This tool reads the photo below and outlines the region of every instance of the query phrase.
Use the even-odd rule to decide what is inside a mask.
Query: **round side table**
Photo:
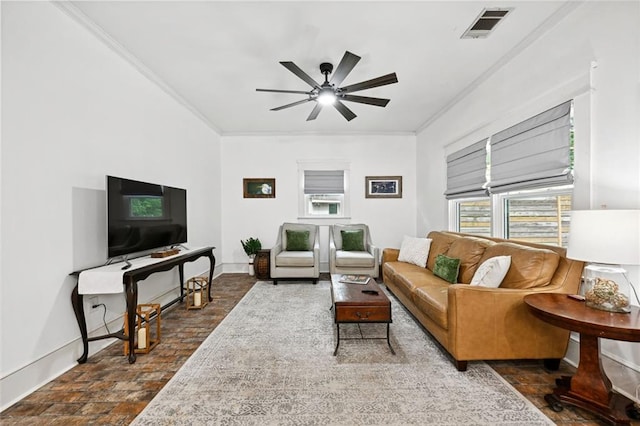
[[[629,425],[631,420],[624,412],[630,408],[633,401],[618,393],[613,391],[611,382],[601,365],[599,338],[636,342],[640,342],[640,308],[632,306],[630,313],[613,313],[588,307],[581,301],[574,300],[565,294],[540,293],[525,296],[524,301],[536,317],[555,326],[580,333],[580,359],[575,376],[564,376],[556,380],[556,387],[552,394],[546,395],[545,399],[554,411],[561,411],[563,403],[574,405],[596,414],[610,424]]]
[[[262,249],[264,250],[259,250],[255,257],[254,262],[254,267],[256,278],[262,280],[266,280],[270,279],[270,249]]]

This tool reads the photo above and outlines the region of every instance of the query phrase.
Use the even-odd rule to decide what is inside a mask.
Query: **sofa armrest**
[[[334,239],[331,237],[329,240],[329,257],[334,263],[336,259],[336,247]]]
[[[384,248],[382,254],[382,263],[389,262],[393,262],[398,261],[399,254],[400,250],[399,249],[391,248]]]
[[[313,248],[314,256],[313,254],[314,260],[314,267],[318,272],[319,270],[320,256],[320,244],[318,232],[316,232]]]
[[[525,354],[530,358],[537,353],[546,354],[550,352],[549,348],[553,348],[558,358],[563,357],[567,347],[569,333],[564,330],[551,326],[533,316],[523,300],[526,295],[537,293],[565,293],[563,286],[547,286],[528,289],[517,289],[491,288],[461,284],[448,286],[448,314],[449,348],[453,356],[459,360],[496,359],[496,354],[505,354],[504,359],[508,359],[513,355]],[[478,309],[478,307],[491,307],[487,309]]]
[[[270,251],[270,263],[271,265],[275,265],[276,264],[275,261],[277,255],[281,252],[282,252],[282,243],[281,245],[280,243],[273,246]]]

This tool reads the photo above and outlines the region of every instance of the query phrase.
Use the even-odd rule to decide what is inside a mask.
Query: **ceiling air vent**
[[[480,14],[463,34],[460,38],[486,38],[503,18],[513,9],[511,8],[490,8],[488,9],[484,9]]]

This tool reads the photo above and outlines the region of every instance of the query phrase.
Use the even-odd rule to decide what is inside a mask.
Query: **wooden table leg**
[[[83,295],[78,293],[78,284],[76,284],[72,292],[71,299],[72,304],[77,321],[80,329],[83,346],[83,353],[77,361],[78,363],[82,364],[86,362],[88,357],[88,335],[85,316],[84,313],[83,299]]]
[[[555,397],[561,402],[579,407],[597,415],[610,424],[619,425],[630,425],[630,420],[626,413],[626,408],[631,401],[622,395],[613,391],[611,383],[603,368],[600,353],[599,339],[597,336],[580,334],[580,359],[576,374],[571,377],[566,376],[556,381],[558,386],[554,391],[553,395],[545,399],[552,404],[552,408],[557,411],[553,405]]]
[[[126,292],[128,331],[128,335],[127,337],[129,345],[129,351],[128,360],[131,365],[136,362],[135,346],[136,320],[137,310],[137,299],[138,297],[137,282],[134,278],[129,278],[129,281],[126,286]]]
[[[213,277],[216,261],[215,257],[212,252],[208,255],[210,263],[209,276],[208,294],[208,298],[209,302],[210,302],[214,301],[211,295],[211,290]]]

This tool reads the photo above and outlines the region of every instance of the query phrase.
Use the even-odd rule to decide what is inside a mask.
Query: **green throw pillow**
[[[351,231],[341,230],[342,244],[342,250],[347,251],[365,251],[364,244],[364,233],[362,229],[358,230],[353,230]]]
[[[439,254],[436,258],[433,274],[451,283],[456,283],[458,277],[460,265],[460,259],[452,258]]]
[[[286,238],[287,242],[286,249],[288,251],[309,251],[309,231],[302,231],[286,230]]]

